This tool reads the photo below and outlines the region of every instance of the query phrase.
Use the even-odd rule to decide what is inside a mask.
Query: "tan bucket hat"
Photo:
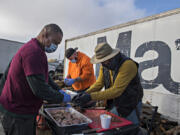
[[[120,52],[120,49],[116,48],[116,49],[111,48],[111,47],[108,43],[104,42],[105,43],[101,43],[96,46],[94,51],[95,53],[95,54],[91,59],[91,63],[95,64],[100,63],[112,58]]]

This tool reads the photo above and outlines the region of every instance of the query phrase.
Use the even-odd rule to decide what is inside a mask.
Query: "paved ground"
[[[3,130],[2,124],[0,122],[0,135],[5,135],[4,131]]]
[[[0,123],[0,135],[5,135],[1,122]],[[0,120],[1,120],[3,115],[2,114],[0,111]]]

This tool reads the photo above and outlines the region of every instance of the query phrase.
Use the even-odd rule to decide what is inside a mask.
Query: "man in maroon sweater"
[[[63,92],[51,79],[48,75],[48,66],[47,57],[45,52],[49,53],[54,52],[57,48],[58,44],[60,44],[63,36],[63,33],[59,26],[55,24],[47,24],[42,30],[37,37],[32,39],[21,47],[12,59],[4,75],[1,80],[0,85],[0,90],[1,94],[0,99],[0,109],[1,117],[0,119],[6,135],[36,135],[36,126],[35,124],[36,116],[42,104],[43,100],[53,103],[70,102],[71,100],[70,96]]]

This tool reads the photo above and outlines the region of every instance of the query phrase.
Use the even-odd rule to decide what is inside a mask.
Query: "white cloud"
[[[0,38],[4,38],[12,40],[20,41],[25,42],[34,37],[39,33],[42,27],[46,24],[51,23],[55,23],[59,25],[63,29],[64,33],[64,39],[65,39],[69,38],[90,32],[105,28],[135,19],[143,17],[147,13],[143,10],[135,8],[134,0],[30,0],[32,1],[24,0],[0,0]],[[64,45],[64,40],[61,46],[55,54],[47,55],[50,57],[57,57],[60,55],[57,53],[61,52],[61,58],[63,57]]]

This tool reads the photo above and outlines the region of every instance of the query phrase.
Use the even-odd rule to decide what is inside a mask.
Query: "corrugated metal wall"
[[[23,43],[18,42],[14,41],[7,40],[1,39],[0,40],[0,73],[3,73],[8,65],[9,62],[13,56],[17,51]]]

